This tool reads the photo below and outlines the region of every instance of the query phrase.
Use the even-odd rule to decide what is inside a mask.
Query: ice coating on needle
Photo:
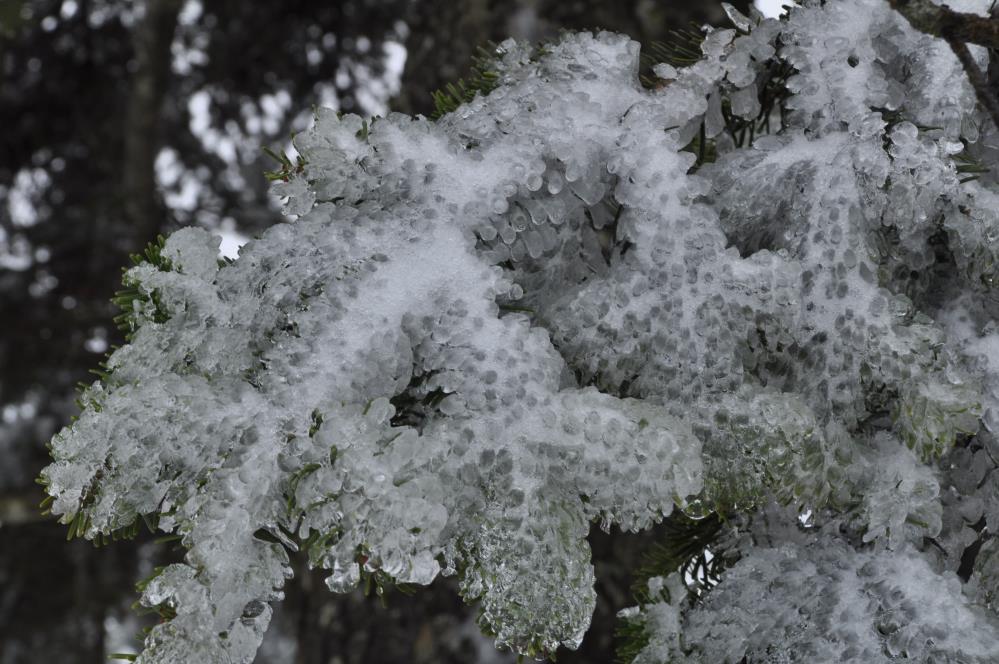
[[[900,661],[992,662],[999,647],[996,619],[961,595],[961,580],[953,573],[939,574],[917,553],[905,549],[890,553],[856,552],[834,537],[818,536],[804,542],[755,548],[726,572],[725,579],[694,609],[682,612],[683,583],[676,577],[652,579],[651,586],[667,588],[662,600],[640,617],[654,637],[633,661],[637,664],[683,661],[691,664],[793,661],[886,663]]]
[[[760,548],[760,522],[714,552],[730,565],[715,590],[692,592],[678,575],[660,582],[673,590],[627,612],[649,639],[635,662],[698,661],[886,661],[900,657],[924,661],[993,662],[999,655],[995,618],[999,557],[989,531],[999,525],[999,496],[996,492],[996,405],[994,273],[997,242],[995,184],[992,176],[968,178],[969,164],[991,160],[995,129],[976,108],[974,94],[948,45],[916,32],[884,2],[847,0],[804,4],[781,22],[776,58],[792,66],[781,132],[757,139],[749,149],[731,149],[697,174],[712,181],[702,201],[714,209],[725,237],[748,259],[773,251],[792,273],[789,310],[773,309],[758,323],[757,359],[743,367],[807,405],[823,436],[791,474],[795,502],[808,516],[806,530],[825,523],[823,537],[788,535],[803,528],[792,519],[779,520],[792,546],[770,532],[773,548]],[[712,442],[693,426],[704,443],[707,489],[713,485]],[[968,3],[964,11],[986,12],[986,3]],[[777,598],[770,610],[759,606],[768,597]]]
[[[862,587],[885,602],[937,602],[912,613],[928,631],[938,629],[938,612],[958,614],[972,632],[985,624],[999,594],[999,554],[986,542],[965,587],[954,576],[966,549],[999,524],[992,430],[999,392],[993,290],[999,208],[993,180],[964,181],[959,164],[974,157],[982,132],[972,92],[951,52],[913,29],[879,0],[808,1],[780,21],[728,11],[737,29],[706,29],[697,62],[655,66],[661,85],[640,84],[637,43],[608,33],[568,35],[541,50],[505,41],[492,64],[497,86],[435,122],[396,114],[372,122],[320,108],[314,126],[294,141],[303,158],[274,186],[289,219],[244,246],[236,262],[217,264],[217,240],[198,228],[179,230],[126,274],[123,320],[131,339],[107,361],[106,375],[83,392],[80,418],[53,439],[53,463],[42,473],[56,513],[88,539],[129,528],[140,516],[181,537],[188,556],[144,583],[142,601],[166,618],[150,634],[140,662],[251,662],[296,554],[329,571],[329,589],[346,593],[363,580],[428,585],[440,574],[458,574],[461,596],[478,604],[480,625],[501,645],[537,657],[580,644],[596,602],[587,536],[592,523],[639,531],[678,510],[691,517],[752,515],[775,499],[830,526],[819,543],[780,542],[774,533],[795,533],[794,509],[776,519],[765,546],[732,534],[729,577],[703,598],[683,598],[682,578],[660,582],[673,590],[633,611],[649,633],[648,661],[664,661],[683,641],[713,662],[760,652],[770,637],[794,657],[811,642],[835,649],[916,648],[914,632],[819,639],[821,621],[790,637],[780,615],[757,634],[731,613],[724,652],[710,650],[711,617],[751,608],[764,583],[751,566],[773,563],[852,603]],[[950,637],[917,647],[974,659],[996,651],[993,640]],[[787,587],[781,602],[822,615],[830,606]],[[736,122],[752,123],[756,137],[731,132]],[[877,620],[859,611],[857,625]]]
[[[370,126],[324,109],[298,145],[309,164],[277,189],[295,222],[277,226],[243,248],[237,262],[220,268],[209,233],[188,228],[169,237],[156,259],[133,268],[125,279],[138,292],[127,314],[134,330],[130,344],[110,356],[107,378],[84,392],[84,414],[54,440],[54,463],[45,471],[56,514],[84,514],[81,529],[88,538],[124,527],[140,515],[157,514],[160,528],[181,534],[188,553],[185,563],[169,567],[145,586],[144,604],[169,607],[173,618],[152,630],[141,661],[250,661],[288,571],[287,549],[306,548],[311,562],[330,570],[330,589],[348,591],[367,573],[402,583],[428,584],[442,571],[462,571],[461,591],[468,600],[480,600],[481,620],[501,644],[536,654],[579,644],[594,607],[593,574],[585,539],[592,521],[640,530],[702,490],[700,444],[688,424],[652,404],[578,387],[545,330],[502,308],[521,289],[477,242],[476,232],[535,175],[535,166],[564,148],[534,143],[532,137],[478,136],[476,148],[458,127],[395,115]],[[646,95],[634,78],[638,45],[608,35],[569,38],[544,64],[565,77],[551,94],[600,99],[621,90],[613,104],[590,103],[574,115],[587,150],[575,156],[591,187],[621,132],[612,121]],[[546,91],[536,73],[511,60],[507,97],[526,99]],[[524,235],[519,244],[540,257],[542,236]],[[478,116],[503,117],[502,92]],[[584,176],[567,173],[568,187],[580,187]],[[558,110],[551,110],[538,123],[553,124]]]

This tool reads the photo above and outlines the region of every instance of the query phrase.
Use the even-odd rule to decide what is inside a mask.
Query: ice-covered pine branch
[[[586,535],[592,522],[640,530],[677,510],[691,518],[722,517],[712,549],[723,571],[711,591],[665,569],[627,618],[640,632],[640,661],[878,661],[898,656],[972,662],[997,660],[999,477],[996,263],[999,235],[995,134],[947,43],[916,31],[883,0],[807,2],[780,22],[731,13],[736,29],[706,31],[699,61],[683,67],[659,63],[655,86],[640,84],[638,44],[611,34],[568,36],[540,51],[505,42],[493,65],[497,87],[435,122],[396,114],[369,124],[324,109],[296,144],[303,157],[276,187],[290,219],[246,246],[237,262],[218,266],[216,240],[198,228],[179,231],[127,273],[123,317],[131,342],[110,356],[103,379],[83,391],[80,418],[53,440],[53,463],[42,473],[56,513],[87,539],[129,530],[140,517],[181,538],[188,555],[143,584],[142,602],[167,618],[150,633],[140,662],[251,662],[296,551],[329,572],[330,590],[344,593],[368,575],[380,582],[427,584],[440,574],[459,574],[462,595],[478,603],[481,624],[500,644],[535,656],[580,643],[595,601]],[[965,0],[958,9],[985,15],[987,1]]]

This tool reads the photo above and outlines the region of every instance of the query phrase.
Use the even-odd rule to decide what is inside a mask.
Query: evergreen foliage
[[[999,221],[991,125],[949,44],[917,31],[881,0],[805,2],[779,21],[727,10],[736,29],[706,30],[664,50],[643,87],[637,43],[608,33],[567,35],[542,50],[504,41],[469,82],[437,95],[438,121],[395,115],[373,122],[323,109],[272,178],[289,220],[247,245],[237,261],[220,265],[208,233],[187,228],[152,246],[124,279],[129,343],[109,356],[106,375],[83,391],[81,417],[52,440],[53,463],[42,474],[51,511],[87,539],[133,533],[139,518],[180,539],[187,556],[142,582],[141,605],[161,615],[138,662],[250,662],[297,553],[328,572],[330,590],[426,586],[439,575],[458,575],[461,597],[478,604],[480,627],[501,646],[538,659],[580,643],[596,602],[586,535],[591,523],[638,531],[667,518],[667,537],[636,580],[636,607],[623,612],[624,662],[913,661],[990,662],[999,657],[999,556],[990,532],[999,526],[997,315],[993,295]]]
[[[478,94],[486,95],[498,85],[498,75],[492,66],[497,57],[503,54],[503,49],[495,44],[487,47],[480,47],[477,55],[473,57],[472,67],[468,76],[455,82],[449,82],[443,89],[434,91],[432,95],[434,106],[433,118],[437,119],[446,114],[454,111],[463,104],[471,101]]]

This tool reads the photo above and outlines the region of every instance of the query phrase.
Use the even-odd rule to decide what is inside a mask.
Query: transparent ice
[[[594,611],[594,575],[586,539],[591,523],[640,530],[679,510],[696,519],[715,512],[726,517],[725,555],[734,561],[715,590],[691,596],[680,578],[659,579],[654,600],[627,612],[650,636],[640,661],[886,661],[891,658],[982,663],[999,659],[999,545],[981,535],[999,528],[999,367],[994,294],[999,232],[999,187],[991,174],[963,182],[957,154],[994,160],[992,129],[947,45],[915,32],[881,0],[806,2],[780,21],[728,10],[736,29],[708,30],[697,63],[654,68],[663,84],[645,88],[638,79],[638,44],[616,34],[571,34],[541,51],[506,41],[497,52],[498,87],[435,122],[396,114],[372,122],[320,108],[314,127],[295,140],[305,162],[275,186],[289,220],[245,245],[235,263],[217,264],[217,239],[194,227],[171,235],[157,260],[130,269],[132,338],[108,360],[108,375],[82,393],[83,413],[52,441],[53,463],[42,473],[57,513],[91,539],[153,516],[160,529],[180,535],[188,556],[145,583],[141,602],[174,616],[151,630],[140,662],[251,662],[289,571],[288,552],[303,551],[337,593],[351,590],[364,578],[426,586],[441,574],[458,574],[463,598],[478,603],[480,625],[501,645],[536,657],[579,644]],[[787,111],[766,134],[739,148],[726,132],[727,116],[757,118],[767,75],[789,67]],[[714,138],[718,159],[700,167],[688,144]],[[967,549],[982,545],[965,584],[957,574]],[[985,12],[988,3],[967,1],[963,10]]]

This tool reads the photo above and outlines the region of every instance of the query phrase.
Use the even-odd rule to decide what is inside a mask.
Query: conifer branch
[[[999,22],[992,17],[985,17],[974,14],[954,11],[945,5],[937,5],[927,0],[889,0],[891,6],[897,11],[916,29],[924,33],[941,38],[948,42],[964,69],[980,103],[989,113],[996,127],[999,128],[999,99],[969,51],[966,44],[971,43],[995,49],[999,47]]]
[[[970,52],[966,43],[955,39],[948,39],[949,44],[962,65],[975,91],[979,101],[989,113],[996,127],[999,128],[999,99],[989,85],[985,75],[978,66]]]
[[[956,40],[966,43],[972,43],[992,48],[999,48],[999,23],[992,18],[970,13],[954,11],[946,5],[937,5],[929,0],[889,0],[891,7],[903,15],[915,29],[930,35],[950,40]]]

